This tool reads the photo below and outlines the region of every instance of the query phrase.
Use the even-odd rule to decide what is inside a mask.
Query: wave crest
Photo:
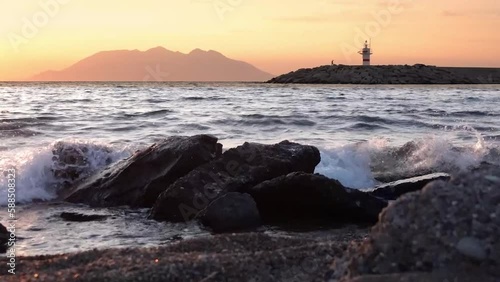
[[[16,201],[21,204],[39,200],[45,201],[57,198],[57,195],[60,190],[68,187],[92,173],[103,168],[112,163],[129,156],[131,152],[128,148],[120,148],[89,141],[67,140],[65,141],[58,141],[44,147],[39,148],[23,149],[11,151],[0,157],[0,168],[6,170],[12,168],[16,169]],[[0,174],[0,206],[5,206],[7,203],[7,182],[5,176]]]
[[[444,136],[428,136],[424,138],[411,141],[401,146],[391,146],[388,139],[379,138],[364,142],[333,148],[324,148],[321,151],[323,159],[315,171],[338,180],[345,186],[358,189],[371,188],[379,184],[432,173],[443,172],[453,174],[470,170],[476,168],[485,163],[500,166],[500,152],[499,148],[486,144],[482,136],[472,128],[468,127],[463,129],[473,132],[476,136],[476,143],[466,146],[456,147],[452,141]]]

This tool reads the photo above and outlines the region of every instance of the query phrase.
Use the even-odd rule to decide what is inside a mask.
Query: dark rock
[[[230,192],[212,202],[205,210],[201,212],[199,218],[204,225],[211,228],[215,233],[220,233],[251,230],[260,226],[261,222],[259,212],[256,204],[253,198],[248,194],[234,192]]]
[[[347,188],[350,194],[351,199],[353,200],[356,205],[357,209],[352,209],[353,215],[351,220],[358,219],[359,223],[367,222],[372,224],[377,222],[382,211],[388,204],[384,201],[379,199],[363,191],[355,190]]]
[[[159,196],[150,214],[152,219],[179,222],[191,220],[197,213],[205,208],[215,199],[229,192],[237,192],[244,191],[264,181],[296,171],[313,172],[316,166],[320,161],[320,154],[318,148],[284,141],[278,144],[268,145],[246,143],[239,147],[228,150],[218,159],[197,168],[171,185],[168,189]]]
[[[106,219],[108,217],[105,215],[97,215],[93,214],[89,215],[85,214],[70,212],[64,212],[62,213],[61,213],[60,217],[66,221],[77,222],[83,222],[98,221]]]
[[[388,200],[395,200],[404,194],[417,191],[422,189],[429,183],[433,181],[440,180],[447,181],[450,179],[450,175],[443,173],[436,173],[432,174],[416,177],[397,181],[378,186],[368,193],[374,196]]]
[[[6,252],[8,247],[7,244],[10,236],[10,232],[8,231],[6,227],[1,224],[0,225],[0,253],[4,253]]]
[[[128,205],[136,207],[151,207],[160,193],[164,191],[169,185],[195,168],[216,158],[221,152],[222,148],[215,137],[207,135],[198,135],[191,137],[171,137],[144,150],[138,152],[128,159],[123,160],[92,176],[76,187],[65,199],[71,202],[88,204],[92,206],[113,206]]]
[[[377,221],[379,214],[386,205],[385,201],[376,198],[366,193],[356,190],[344,187],[339,181],[331,179],[319,174],[311,174],[300,172],[295,172],[262,183],[245,191],[255,199],[262,218],[267,221],[278,222],[302,218],[314,220],[319,219],[330,219],[340,223],[373,223]]]

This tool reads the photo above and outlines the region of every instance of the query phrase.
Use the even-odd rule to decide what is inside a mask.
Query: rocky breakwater
[[[279,76],[268,81],[270,83],[293,83],[316,84],[485,84],[500,83],[500,71],[496,69],[468,68],[452,68],[431,66],[420,64],[414,65],[388,65],[366,66],[334,65],[327,65],[314,68],[305,68]]]

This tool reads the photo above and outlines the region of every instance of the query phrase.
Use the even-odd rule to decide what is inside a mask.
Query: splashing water
[[[377,138],[366,142],[341,146],[336,148],[324,149],[321,150],[321,158],[322,160],[316,169],[316,173],[322,174],[330,178],[339,180],[342,184],[351,188],[363,189],[364,188],[370,188],[379,183],[375,179],[370,167],[371,161],[371,156],[374,152],[378,152],[384,149],[387,145],[387,140],[381,138]]]
[[[399,147],[392,147],[388,139],[378,138],[365,142],[321,150],[322,161],[317,167],[316,172],[338,180],[345,186],[358,189],[371,188],[382,182],[388,182],[436,172],[456,173],[466,171],[479,166],[482,162],[496,163],[500,162],[500,156],[496,147],[488,147],[481,134],[471,127],[463,127],[459,130],[466,130],[474,133],[477,140],[473,145],[456,147],[450,139],[444,134],[440,136],[429,136],[409,142]]]
[[[119,148],[103,144],[95,143],[89,141],[69,140],[58,141],[46,146],[39,148],[24,149],[11,151],[0,158],[0,167],[4,169],[4,175],[8,169],[15,169],[16,173],[16,201],[19,203],[26,203],[36,200],[40,200],[44,201],[54,199],[57,197],[58,190],[69,185],[74,182],[110,164],[126,157],[130,155],[130,148]],[[0,206],[5,206],[7,203],[7,179],[3,174],[0,178]]]

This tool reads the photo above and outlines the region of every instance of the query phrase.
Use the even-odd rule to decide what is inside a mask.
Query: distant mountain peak
[[[195,49],[193,49],[189,54],[189,55],[192,54],[203,54],[207,52],[201,49],[197,48]]]
[[[161,50],[168,51],[165,47],[161,46],[159,46],[151,48],[147,51],[157,50]]]
[[[272,78],[273,76],[247,63],[231,59],[216,51],[212,50],[205,51],[197,48],[187,54],[171,51],[161,46],[144,51],[134,50],[120,50],[102,51],[83,59],[71,66],[61,71],[47,71],[33,77],[30,80],[41,81],[154,81],[265,81]]]
[[[161,46],[156,46],[158,47],[151,48],[144,52],[172,52],[167,49]]]
[[[197,48],[196,48],[189,53],[188,56],[201,57],[208,57],[213,58],[215,57],[226,58],[224,55],[219,52],[213,50],[209,50],[207,51]]]
[[[179,52],[174,52],[165,48],[161,46],[157,46],[159,47],[155,47],[147,50],[142,53],[149,54],[155,54],[159,56],[166,54],[172,54],[177,53]]]

